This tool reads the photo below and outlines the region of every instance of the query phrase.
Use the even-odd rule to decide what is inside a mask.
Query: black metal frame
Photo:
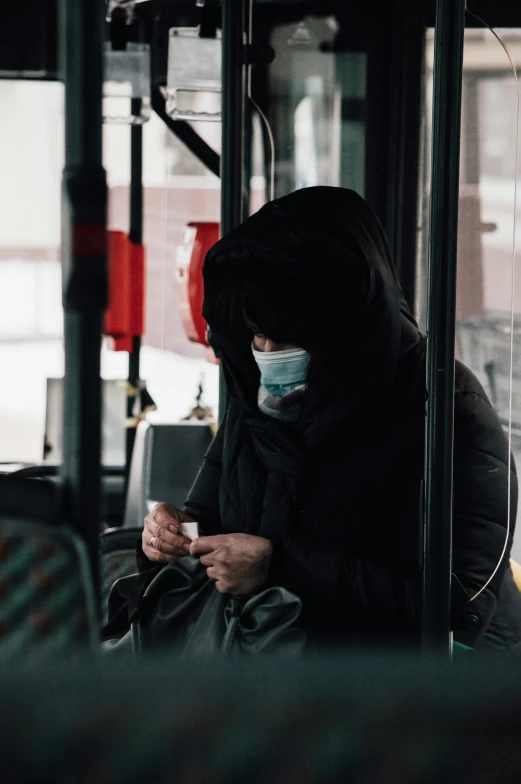
[[[245,19],[245,0],[223,0],[222,37],[222,79],[223,83],[222,104],[222,171],[221,194],[221,233],[224,235],[241,222],[242,216],[244,99],[245,94],[244,83],[245,79],[244,68],[244,46],[243,35]]]
[[[65,164],[62,187],[62,251],[64,326],[65,342],[63,482],[65,516],[86,542],[95,586],[99,586],[98,542],[101,518],[101,430],[102,386],[100,374],[100,357],[102,320],[107,300],[106,238],[107,186],[102,161],[102,60],[104,34],[104,0],[60,0],[61,66],[65,84]]]
[[[156,86],[152,88],[152,95],[151,99],[152,107],[156,113],[163,121],[169,129],[190,151],[194,155],[217,177],[221,177],[221,164],[220,157],[205,140],[200,137],[186,121],[180,120],[175,121],[165,112],[165,101],[159,87]]]
[[[132,125],[131,130],[131,167],[130,190],[130,214],[129,237],[131,243],[142,246],[143,240],[143,199],[144,195],[142,178],[143,164],[143,129],[141,125]],[[140,377],[140,362],[141,336],[132,336],[132,349],[129,353],[127,404],[127,419],[130,426],[136,397],[133,391],[139,387]],[[126,437],[126,454],[125,475],[127,483],[129,474],[135,436],[135,427],[127,426]],[[132,113],[137,116],[141,110],[141,99],[132,99]]]
[[[396,11],[392,32],[391,66],[389,70],[391,78],[390,103],[390,115],[387,154],[388,165],[387,174],[387,195],[384,218],[384,223],[404,295],[410,309],[414,313],[415,299],[417,256],[418,194],[420,162],[420,137],[422,106],[422,87],[425,38],[425,26],[416,3],[400,3]]]
[[[458,218],[460,133],[465,0],[437,0],[435,34],[432,177],[431,200],[428,332],[427,355],[427,410],[425,468],[425,520],[423,610],[423,648],[426,653],[451,655],[450,612],[452,543],[454,404],[454,359]]]
[[[374,19],[374,8],[367,8],[361,16],[358,37],[351,40],[353,23],[348,16],[345,21],[347,43],[367,53],[367,87],[364,105],[366,130],[365,170],[365,197],[380,219],[386,231],[406,300],[414,311],[416,274],[418,191],[420,152],[421,105],[425,27],[420,9],[414,0],[397,0],[379,10],[377,24]]]
[[[222,73],[223,91],[222,95],[221,216],[221,235],[224,235],[241,222],[243,201],[242,196],[243,183],[244,139],[244,103],[245,99],[244,34],[246,14],[245,0],[223,0],[222,21]],[[221,370],[219,384],[219,423],[223,418],[226,410],[227,396],[224,378]]]

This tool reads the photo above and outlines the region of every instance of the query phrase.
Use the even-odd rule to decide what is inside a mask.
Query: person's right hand
[[[193,518],[168,503],[158,503],[145,518],[142,539],[142,548],[145,555],[149,560],[164,564],[171,562],[174,558],[185,556],[190,552],[191,540],[180,532],[180,524],[186,522],[194,522]]]

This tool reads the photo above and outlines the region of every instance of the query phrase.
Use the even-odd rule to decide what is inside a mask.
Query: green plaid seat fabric
[[[95,617],[94,593],[92,589],[86,553],[82,542],[72,531],[64,527],[43,525],[19,519],[0,519],[0,661],[12,658],[23,659],[35,653],[63,651],[94,641]]]

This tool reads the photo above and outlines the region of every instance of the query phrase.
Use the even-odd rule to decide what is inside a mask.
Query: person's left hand
[[[272,553],[272,544],[269,539],[247,534],[238,533],[201,537],[192,542],[190,549],[191,556],[200,557],[201,563],[207,567],[208,577],[216,582],[216,588],[219,592],[237,595],[250,595],[260,588],[266,581]]]

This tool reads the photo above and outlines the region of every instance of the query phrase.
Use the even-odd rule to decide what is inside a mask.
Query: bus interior
[[[208,703],[229,741],[220,758],[210,740],[210,726],[189,713],[194,699],[213,684],[207,670],[194,691],[183,681],[175,700],[155,682],[147,695],[134,688],[130,672],[116,674],[113,664],[60,672],[61,663],[85,650],[95,654],[112,584],[136,571],[135,552],[145,516],[160,500],[182,506],[227,405],[225,384],[202,317],[204,255],[217,239],[272,199],[312,185],[353,188],[368,201],[386,231],[406,301],[423,331],[450,357],[463,361],[480,380],[509,438],[514,462],[521,465],[521,281],[516,260],[520,139],[521,5],[507,0],[20,0],[2,7],[0,30],[0,367],[4,368],[0,410],[0,658],[8,667],[44,661],[53,677],[41,678],[37,669],[0,687],[11,724],[0,709],[0,747],[5,747],[5,782],[31,780],[45,753],[35,746],[24,761],[14,757],[24,722],[34,721],[34,734],[63,744],[54,750],[55,781],[143,781],[150,770],[159,781],[274,781],[255,760],[263,743],[278,760],[273,727],[298,743],[298,711],[306,733],[323,722],[325,707],[309,712],[321,693],[331,706],[346,698],[334,721],[346,728],[345,705],[359,717],[370,702],[389,711],[397,694],[407,695],[412,725],[420,713],[414,697],[422,687],[421,663],[412,662],[409,682],[393,659],[375,667],[349,659],[357,688],[333,687],[333,673],[341,679],[342,663],[332,665],[327,685],[320,666],[310,672],[307,699],[299,693],[299,668],[286,682],[278,670],[271,676],[280,689],[279,713],[274,694],[252,696],[263,740],[257,748],[245,728],[249,726],[245,704],[235,701],[237,723],[226,717],[225,705],[234,691],[232,670],[216,664],[221,684]],[[352,781],[434,781],[453,730],[450,708],[459,700],[460,715],[486,715],[494,687],[472,695],[471,677],[450,672],[423,694],[437,744],[427,776],[427,750],[412,778],[394,778],[390,743],[381,778],[363,778],[373,746],[361,753],[358,769],[334,727],[315,749],[315,775],[288,763],[283,781],[338,781],[351,770]],[[111,720],[99,716],[93,694],[111,703],[125,740],[142,733],[154,699],[165,697],[158,732],[133,766],[119,766],[114,727],[94,737],[90,763],[86,741],[77,751],[91,777],[74,779],[75,755],[65,716],[79,729],[81,706],[92,734]],[[451,195],[457,221],[457,268],[445,307],[454,303],[454,331],[436,340],[432,283],[447,274],[436,255],[433,203]],[[438,65],[450,53],[438,27],[458,7],[464,15],[462,70]],[[438,120],[440,81],[460,78],[461,106]],[[404,714],[397,724],[402,753],[396,769],[413,771],[413,732]],[[512,740],[510,777],[476,775],[481,752],[476,751],[473,781],[514,781],[520,766]],[[459,122],[458,149],[440,149],[441,123]],[[512,717],[521,690],[504,674],[505,715]],[[56,682],[61,708],[52,728],[45,728]],[[189,741],[156,754],[159,742],[175,733]],[[236,677],[244,695],[251,693],[251,671],[240,667]],[[435,634],[434,648],[448,653],[448,629]],[[431,563],[437,592],[443,588],[434,544]],[[521,532],[517,529],[511,559],[521,563]],[[179,779],[169,778],[175,754],[183,761]],[[451,415],[449,403],[435,432],[446,431]],[[198,768],[196,737],[209,743]],[[317,260],[317,276],[328,275],[327,260]],[[441,458],[433,445],[433,477]],[[137,717],[134,730],[125,716],[127,709]],[[30,709],[30,690],[42,700]],[[449,184],[441,191],[443,166]],[[501,743],[491,732],[489,748]]]

